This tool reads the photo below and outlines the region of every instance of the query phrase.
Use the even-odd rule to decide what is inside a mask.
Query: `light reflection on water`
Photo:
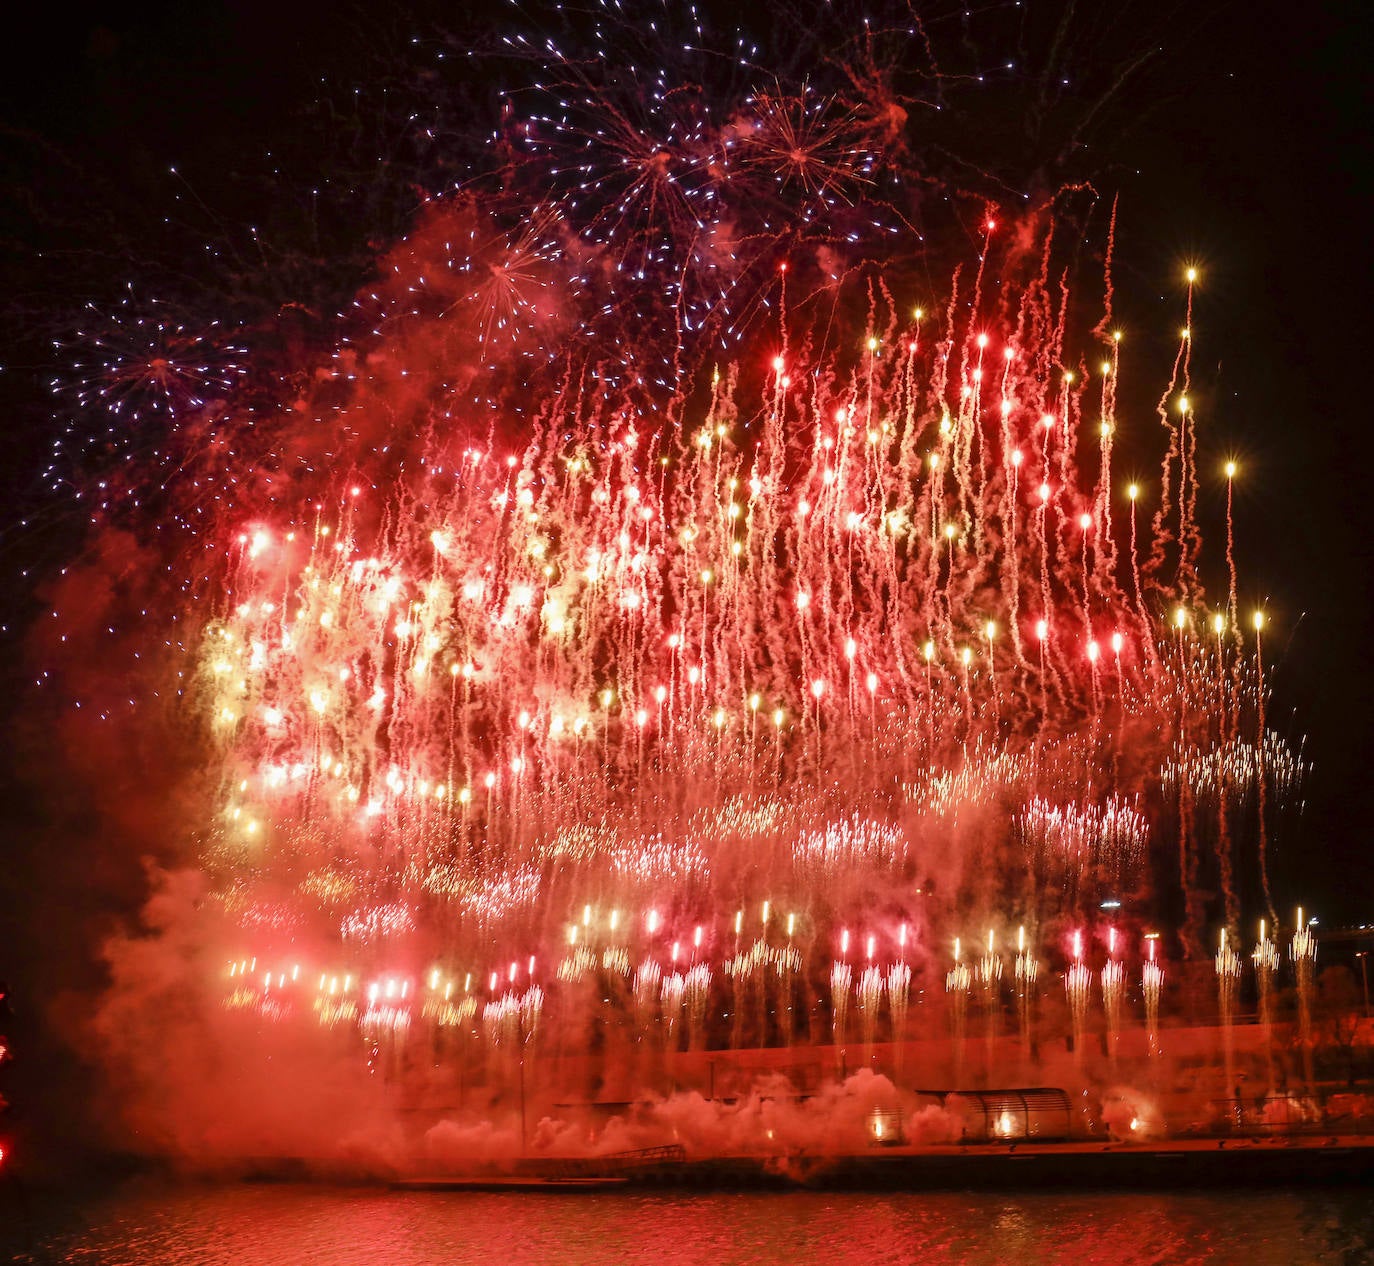
[[[68,1262],[137,1266],[338,1266],[482,1262],[491,1266],[548,1263],[564,1266],[651,1261],[654,1265],[806,1262],[972,1266],[983,1263],[1109,1263],[1113,1266],[1206,1262],[1285,1266],[1295,1263],[1356,1263],[1374,1260],[1374,1212],[1369,1191],[1175,1193],[681,1194],[484,1194],[251,1185],[152,1187],[145,1184],[83,1201],[34,1198],[26,1216],[15,1191],[0,1189],[0,1257],[33,1264]]]

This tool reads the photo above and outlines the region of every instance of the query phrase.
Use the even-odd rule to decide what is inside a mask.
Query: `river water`
[[[656,1266],[823,1262],[830,1266],[919,1263],[923,1266],[990,1263],[1142,1266],[1146,1263],[1242,1263],[1246,1266],[1374,1262],[1374,1194],[1369,1189],[1187,1193],[659,1194],[510,1194],[417,1192],[259,1184],[180,1185],[139,1182],[85,1197],[30,1194],[0,1183],[0,1261],[125,1266],[346,1266],[416,1266],[433,1263],[482,1263],[486,1266],[649,1262]]]

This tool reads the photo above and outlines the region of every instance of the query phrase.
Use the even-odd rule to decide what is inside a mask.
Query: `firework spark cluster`
[[[1204,867],[1231,879],[1231,822],[1250,821],[1261,781],[1280,797],[1295,786],[1301,765],[1271,733],[1256,751],[1254,656],[1205,605],[1192,574],[1188,493],[1136,548],[1135,501],[1112,483],[1118,341],[1088,386],[1062,368],[1063,313],[1032,287],[1010,332],[955,303],[940,324],[888,317],[855,333],[852,363],[790,350],[779,333],[761,397],[748,399],[727,367],[692,420],[656,430],[599,395],[545,401],[520,445],[434,429],[411,473],[337,485],[330,500],[242,522],[203,640],[193,698],[213,742],[216,795],[206,853],[231,916],[260,923],[262,906],[289,912],[283,927],[366,962],[462,963],[482,980],[493,963],[555,962],[565,943],[638,981],[710,957],[725,978],[747,977],[801,942],[828,955],[841,927],[877,937],[895,962],[897,928],[941,939],[965,918],[1047,925],[1109,895],[1149,890],[1154,834],[1181,851],[1184,886]],[[1178,382],[1164,418],[1174,439],[1189,425]],[[772,908],[756,943],[736,913]]]

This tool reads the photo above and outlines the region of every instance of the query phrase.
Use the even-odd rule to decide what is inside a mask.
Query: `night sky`
[[[1371,565],[1369,486],[1370,243],[1369,23],[1357,5],[1113,5],[1110,23],[1082,18],[1104,48],[1140,52],[1143,68],[1112,105],[1115,132],[1103,138],[1101,189],[1121,194],[1117,268],[1125,318],[1157,361],[1176,332],[1184,263],[1202,269],[1196,317],[1207,451],[1236,453],[1244,469],[1236,490],[1242,606],[1264,601],[1272,619],[1273,725],[1305,744],[1314,766],[1300,846],[1275,857],[1276,891],[1300,894],[1327,922],[1372,920],[1369,836],[1374,820]],[[322,76],[336,101],[390,55],[400,77],[411,32],[426,33],[432,16],[366,15],[324,3],[251,3],[27,7],[16,28],[8,19],[0,87],[0,277],[6,435],[3,462],[7,711],[29,712],[20,665],[33,585],[76,543],[74,515],[47,497],[38,476],[51,422],[45,382],[57,368],[46,342],[83,297],[107,301],[131,274],[204,270],[193,249],[223,226],[271,216],[268,149],[287,154],[300,145],[299,116],[319,97]],[[27,855],[50,819],[41,795],[10,777],[11,846]],[[1215,525],[1225,491],[1220,477],[1205,484],[1203,515]],[[14,908],[29,904],[22,884],[9,884]],[[0,922],[0,976],[9,933]]]

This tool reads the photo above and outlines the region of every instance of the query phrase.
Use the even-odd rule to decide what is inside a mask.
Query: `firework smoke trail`
[[[1169,523],[1176,509],[1181,522],[1186,517],[1187,490],[1181,485],[1187,474],[1187,386],[1192,337],[1191,318],[1193,274],[1189,269],[1186,325],[1182,330],[1169,383],[1159,401],[1156,412],[1167,437],[1167,445],[1161,466],[1160,499],[1153,518],[1151,549],[1143,570],[1146,579],[1157,586],[1168,598],[1183,598],[1177,585],[1181,574],[1184,545],[1181,532],[1173,529]],[[1178,573],[1171,584],[1166,578],[1170,547],[1179,548]],[[1181,417],[1177,425],[1173,419],[1176,410]]]
[[[1228,813],[1229,788],[1226,776],[1225,762],[1221,762],[1217,801],[1218,836],[1216,849],[1227,925],[1234,926],[1239,920],[1239,903],[1234,884],[1230,824]],[[1234,744],[1236,738],[1228,699],[1234,685],[1228,678],[1223,636],[1226,621],[1224,616],[1218,614],[1213,617],[1213,626],[1216,636],[1218,739],[1224,745]]]
[[[1256,649],[1255,664],[1258,681],[1256,696],[1257,718],[1256,765],[1257,769],[1256,780],[1258,791],[1258,823],[1259,839],[1258,846],[1262,889],[1267,911],[1271,919],[1277,923],[1269,881],[1268,864],[1267,786],[1264,749],[1266,738],[1265,704],[1266,700],[1263,681],[1262,638],[1265,617],[1263,611],[1255,611],[1253,619]]]
[[[1237,575],[1234,544],[1234,526],[1233,511],[1234,483],[1237,470],[1236,462],[1228,460],[1224,468],[1226,483],[1226,555],[1228,578],[1228,616],[1231,632],[1238,652],[1243,651],[1243,634],[1241,625],[1237,589]]]

